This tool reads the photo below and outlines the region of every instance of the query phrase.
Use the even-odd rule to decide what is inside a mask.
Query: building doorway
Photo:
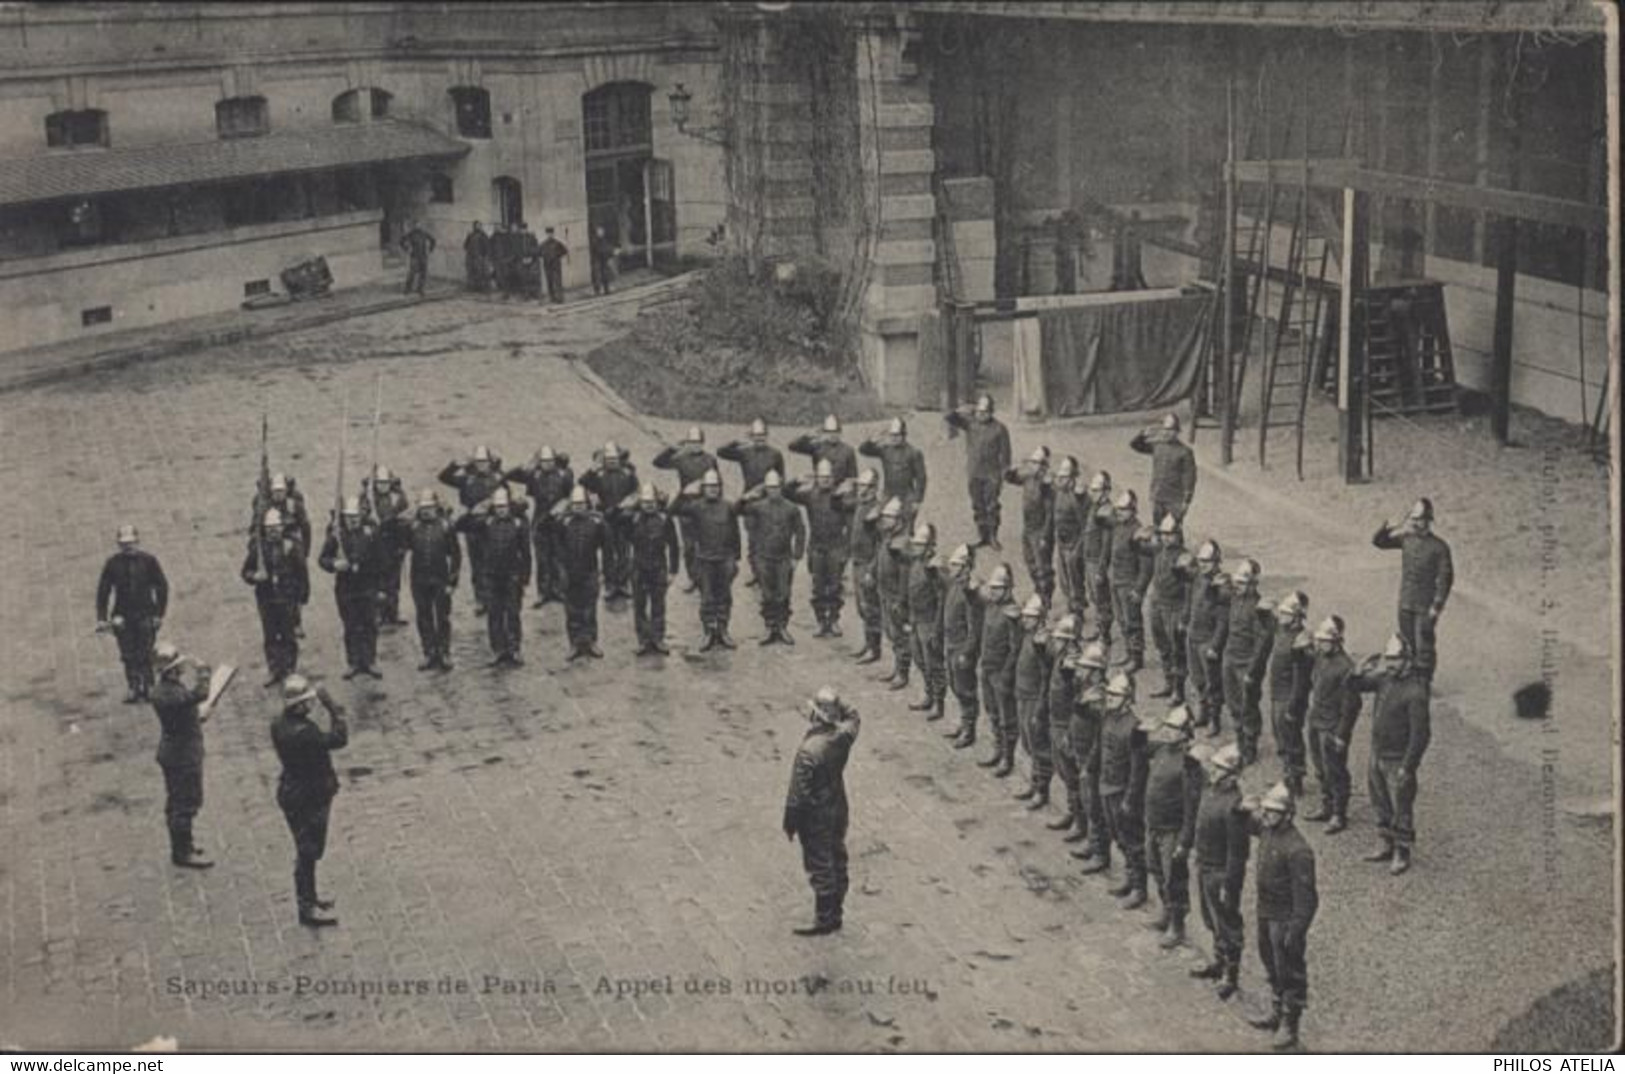
[[[495,219],[499,224],[514,227],[524,222],[522,184],[516,179],[509,176],[499,176],[492,181],[492,187]]]
[[[670,164],[653,158],[651,110],[652,85],[636,82],[620,82],[606,85],[583,95],[583,125],[585,152],[585,174],[589,229],[603,228],[612,243],[621,249],[623,265],[652,263],[656,254],[675,251],[676,224]]]

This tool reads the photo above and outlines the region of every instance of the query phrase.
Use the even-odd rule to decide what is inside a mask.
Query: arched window
[[[335,123],[358,123],[368,118],[377,120],[387,117],[393,95],[383,90],[374,87],[353,89],[334,98],[332,105],[332,118]]]
[[[269,132],[270,126],[267,99],[262,96],[242,96],[220,100],[216,105],[217,130],[220,138],[224,139],[259,136]]]
[[[489,92],[482,88],[467,86],[453,87],[448,91],[453,103],[457,133],[464,138],[490,139],[491,135],[491,113]]]
[[[97,109],[59,111],[46,117],[46,133],[48,148],[60,148],[106,147],[109,143],[109,136],[106,112]]]

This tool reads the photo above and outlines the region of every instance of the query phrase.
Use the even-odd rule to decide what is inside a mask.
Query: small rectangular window
[[[112,319],[112,311],[110,306],[103,306],[81,310],[81,323],[84,328],[102,324],[110,323]]]
[[[269,294],[271,289],[270,283],[268,279],[261,279],[259,280],[247,281],[244,285],[244,293],[245,297],[252,297],[260,295]]]
[[[452,203],[454,199],[454,190],[451,176],[437,174],[431,177],[430,184],[430,201],[437,203]]]

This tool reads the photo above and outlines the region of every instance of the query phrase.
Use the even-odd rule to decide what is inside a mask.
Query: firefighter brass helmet
[[[1052,637],[1065,641],[1075,641],[1078,636],[1078,617],[1073,614],[1067,614],[1060,619],[1052,631]]]
[[[1102,470],[1096,472],[1090,479],[1088,490],[1090,494],[1098,497],[1110,491],[1112,487],[1112,479],[1109,472]]]
[[[588,494],[586,488],[578,484],[572,487],[569,497],[569,505],[571,510],[584,510],[588,505]]]
[[[782,478],[777,470],[769,470],[764,477],[762,484],[765,489],[781,489],[783,483]]]
[[[839,420],[835,414],[828,414],[824,420],[822,426],[822,431],[827,434],[839,434],[841,431],[841,425]]]
[[[878,485],[879,479],[879,473],[872,467],[866,468],[860,472],[856,480],[858,488],[874,488]]]
[[[155,673],[161,674],[165,673],[182,662],[182,657],[177,647],[168,641],[160,641],[154,647],[152,653],[152,662]]]
[[[900,518],[903,512],[903,505],[900,499],[896,497],[891,497],[882,508],[881,515],[882,519],[888,519],[895,520]]]
[[[889,424],[887,432],[887,436],[899,439],[906,438],[907,434],[907,426],[905,420],[900,417],[894,417]]]
[[[749,431],[750,438],[758,441],[763,440],[768,436],[768,426],[762,418],[757,418],[752,421]]]
[[[702,489],[715,489],[720,490],[722,483],[719,472],[714,468],[706,471],[701,480]]]
[[[342,505],[341,515],[346,518],[358,518],[361,514],[361,506],[360,499],[355,496],[348,496],[344,498]]]
[[[924,522],[917,524],[910,538],[910,543],[917,546],[930,546],[936,543],[936,531],[934,525]]]
[[[1179,523],[1174,514],[1170,513],[1165,515],[1157,527],[1158,534],[1164,537],[1177,537],[1180,533]]]
[[[1324,619],[1316,628],[1314,634],[1314,640],[1326,642],[1341,643],[1345,636],[1345,624],[1341,617],[1333,615]]]
[[[991,590],[999,590],[1007,592],[1013,588],[1013,577],[1012,572],[1008,565],[1001,563],[992,570],[985,585]]]
[[[1113,506],[1118,512],[1128,513],[1137,510],[1137,497],[1133,489],[1125,489],[1118,493],[1113,502]]]
[[[826,459],[817,461],[814,470],[814,477],[816,481],[827,483],[833,480],[834,473],[832,464]]]
[[[316,690],[305,676],[295,673],[284,678],[282,690],[284,705],[290,706],[315,699],[318,695]]]
[[[690,444],[703,445],[705,441],[703,430],[697,426],[690,426],[684,438],[684,442]]]
[[[1261,573],[1261,567],[1257,561],[1251,558],[1242,560],[1234,572],[1233,579],[1236,586],[1244,589],[1257,583]]]
[[[948,559],[948,567],[957,572],[974,562],[974,550],[967,544],[961,544],[952,551]]]
[[[1028,619],[1039,619],[1043,617],[1045,610],[1045,606],[1042,598],[1035,593],[1027,599],[1021,610],[1022,617]]]
[[[1237,745],[1231,743],[1223,746],[1213,752],[1209,759],[1209,764],[1226,776],[1240,771],[1243,766],[1241,751]]]
[[[1104,670],[1107,666],[1108,657],[1105,647],[1098,641],[1086,645],[1079,657],[1078,663],[1082,667],[1098,670]]]
[[[116,535],[116,543],[120,545],[135,545],[139,540],[139,532],[135,525],[126,523],[118,527]]]

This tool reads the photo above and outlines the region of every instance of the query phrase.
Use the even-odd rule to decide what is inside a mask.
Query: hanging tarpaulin
[[[1036,326],[1041,359],[1036,377],[1042,389],[1040,395],[1049,416],[1070,416],[1166,409],[1191,395],[1198,381],[1200,324],[1208,296],[1182,295],[1155,300],[1042,310],[1037,313]],[[1022,379],[1021,345],[1018,331],[1016,377]]]
[[[1022,415],[1030,417],[1044,417],[1048,412],[1041,326],[1038,318],[1018,318],[1013,325],[1014,330],[1012,356],[1016,408]]]

